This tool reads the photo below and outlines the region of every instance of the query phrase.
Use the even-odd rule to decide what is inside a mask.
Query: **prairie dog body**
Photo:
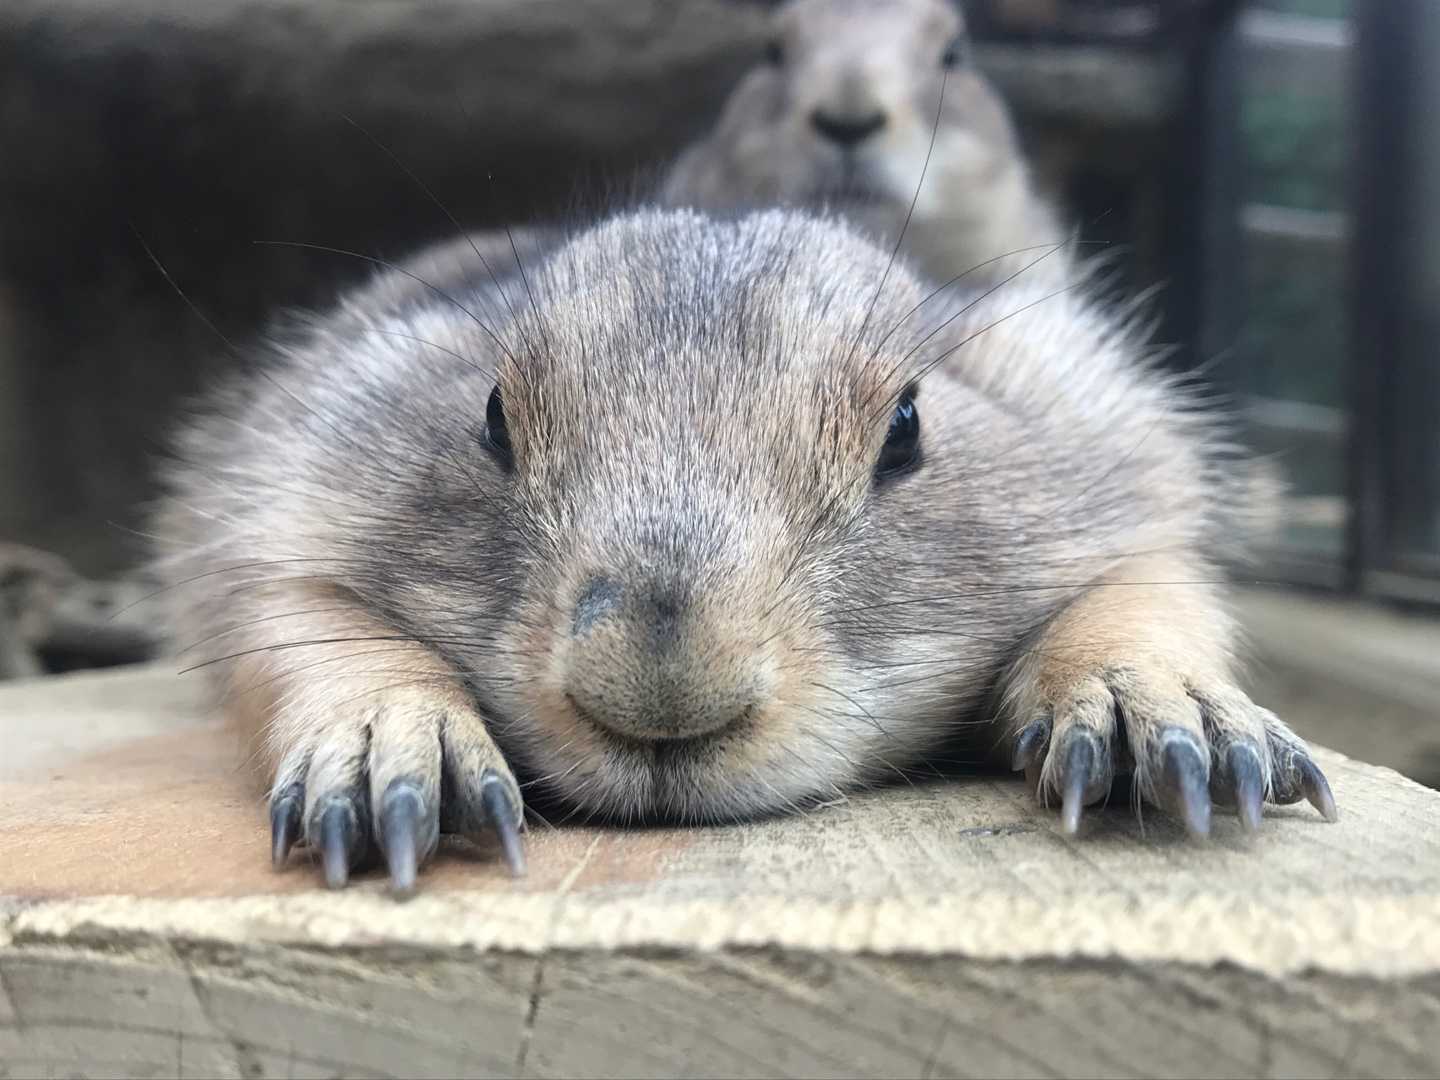
[[[1001,281],[1025,267],[1031,281],[1061,282],[1075,270],[1067,250],[1040,259],[1046,248],[1068,239],[1054,208],[1036,191],[1006,106],[989,80],[972,65],[961,12],[951,0],[790,0],[775,11],[769,58],[750,71],[733,91],[714,129],[679,157],[662,188],[668,204],[713,210],[781,205],[834,208],[886,247],[903,237],[902,253],[939,284],[963,273],[976,284]]]
[[[320,851],[332,886],[376,848],[404,890],[443,829],[498,832],[519,867],[520,776],[584,814],[615,820],[725,821],[801,805],[920,766],[947,735],[969,728],[1025,770],[1071,831],[1119,770],[1133,770],[1140,793],[1205,833],[1213,794],[1256,825],[1262,798],[1334,808],[1324,780],[1293,733],[1234,686],[1232,643],[1210,555],[1243,487],[1227,481],[1207,420],[1140,360],[1141,342],[1084,299],[1016,281],[990,295],[940,296],[841,221],[778,210],[723,223],[688,211],[635,211],[595,225],[494,281],[464,240],[430,251],[271,342],[265,375],[233,379],[181,434],[158,522],[177,645],[212,675],[229,712],[256,732],[269,768],[277,863],[300,835]]]

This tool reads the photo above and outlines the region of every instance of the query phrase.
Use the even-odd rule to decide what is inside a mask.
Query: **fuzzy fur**
[[[791,0],[777,9],[773,21],[775,56],[753,68],[736,87],[714,129],[682,155],[670,171],[662,191],[669,204],[712,209],[782,205],[834,207],[886,247],[903,236],[903,253],[925,274],[941,282],[964,273],[973,284],[1003,280],[1033,262],[1047,247],[1069,239],[1050,204],[1036,191],[1006,107],[986,77],[970,63],[961,12],[950,0]],[[844,119],[883,115],[885,125],[851,149],[842,149],[816,131],[815,115]],[[1063,281],[1074,268],[1067,248],[1026,271],[1030,281]],[[948,69],[941,60],[949,50],[957,59]],[[913,200],[913,220],[904,227]]]
[[[1233,628],[1222,607],[1213,554],[1233,541],[1245,484],[1233,483],[1219,432],[1174,380],[1147,368],[1137,332],[1085,298],[1020,279],[991,293],[938,294],[840,220],[780,210],[722,222],[694,212],[646,210],[609,219],[526,259],[523,279],[507,247],[489,246],[487,270],[467,239],[436,248],[346,297],[331,314],[299,318],[265,345],[258,372],[234,377],[181,432],[157,524],[176,646],[210,674],[229,711],[256,732],[276,790],[304,781],[312,811],[335,788],[360,785],[374,806],[395,776],[419,777],[428,806],[467,819],[482,770],[515,771],[581,812],[618,820],[722,820],[785,809],[925,766],[958,731],[1001,749],[1035,715],[1092,728],[1118,758],[1133,756],[1145,794],[1163,800],[1151,763],[1166,732],[1185,729],[1218,754],[1230,736],[1294,738],[1233,686]],[[921,421],[919,462],[886,479],[874,471],[899,395],[913,387]],[[486,432],[487,401],[498,384],[514,455],[507,468]],[[1053,762],[1035,780],[1049,791]]]

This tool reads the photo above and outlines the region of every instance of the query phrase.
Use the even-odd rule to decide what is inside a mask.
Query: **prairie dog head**
[[[995,602],[956,593],[959,580],[1000,581],[1015,501],[980,464],[989,442],[1017,443],[1007,461],[1023,469],[1031,442],[985,397],[937,371],[916,381],[944,337],[917,348],[926,328],[910,316],[928,291],[887,254],[838,222],[775,210],[723,223],[696,213],[648,211],[618,218],[571,239],[530,270],[531,297],[518,286],[494,314],[508,354],[451,306],[431,296],[405,302],[388,338],[362,337],[363,348],[414,351],[391,391],[367,390],[367,425],[394,432],[391,488],[373,498],[381,523],[347,545],[367,552],[366,594],[401,628],[436,647],[466,677],[503,748],[545,789],[583,810],[615,818],[730,819],[794,804],[889,775],[929,747],[978,696],[1013,635],[995,624]],[[1000,621],[1030,618],[1024,596],[1003,601]],[[461,365],[454,355],[494,357],[495,367]]]
[[[911,203],[929,153],[934,180],[921,189],[915,212],[919,218],[955,212],[955,184],[995,186],[1020,167],[1014,135],[1005,107],[986,79],[971,65],[962,14],[949,0],[789,0],[775,11],[766,58],[737,86],[709,143],[704,176],[691,169],[679,184],[704,204],[707,186],[726,187],[756,202],[863,204],[902,211]]]
[[[1129,345],[1113,324],[1065,296],[1014,285],[971,302],[926,302],[931,289],[841,220],[778,210],[722,221],[689,210],[626,213],[563,240],[503,296],[461,243],[410,264],[416,279],[387,274],[287,348],[279,385],[259,384],[240,434],[265,482],[214,517],[250,520],[246,559],[311,557],[398,633],[430,647],[468,687],[492,737],[523,776],[581,811],[616,819],[721,820],[784,809],[913,767],[986,700],[1017,646],[1047,618],[1068,588],[1121,552],[1184,542],[1205,505],[1196,499],[1192,447],[1174,434],[1164,390],[1121,373]]]

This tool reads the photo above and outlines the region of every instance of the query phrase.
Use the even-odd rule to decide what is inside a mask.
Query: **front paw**
[[[404,892],[414,888],[417,871],[436,849],[441,829],[474,836],[489,831],[497,835],[512,873],[524,873],[520,834],[523,804],[515,778],[470,703],[459,695],[412,685],[377,691],[334,704],[323,717],[280,715],[272,727],[272,737],[283,741],[284,752],[271,792],[272,858],[277,869],[284,866],[292,846],[301,838],[319,856],[327,886],[342,888],[353,870],[378,853],[384,857],[394,890]]]
[[[1247,830],[1259,828],[1264,800],[1286,805],[1305,797],[1329,822],[1338,819],[1335,802],[1326,779],[1299,738],[1271,712],[1253,704],[1247,696],[1224,679],[1194,679],[1159,666],[1116,665],[1067,679],[1030,708],[1013,741],[1013,768],[1027,771],[1041,800],[1059,797],[1063,830],[1076,833],[1083,806],[1106,799],[1115,776],[1131,773],[1140,796],[1146,801],[1176,813],[1193,836],[1209,835],[1212,802],[1234,807]]]

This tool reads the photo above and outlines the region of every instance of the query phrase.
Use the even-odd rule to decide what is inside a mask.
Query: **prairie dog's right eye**
[[[485,436],[487,444],[500,460],[508,466],[512,459],[512,446],[506,423],[500,389],[498,384],[492,391],[487,403]]]
[[[919,457],[920,421],[914,398],[914,390],[910,389],[902,394],[896,405],[879,459],[875,467],[875,475],[878,480],[889,478],[914,466]]]
[[[782,40],[775,38],[768,41],[765,47],[764,56],[766,63],[772,66],[779,66],[783,64],[785,57],[785,52]]]

